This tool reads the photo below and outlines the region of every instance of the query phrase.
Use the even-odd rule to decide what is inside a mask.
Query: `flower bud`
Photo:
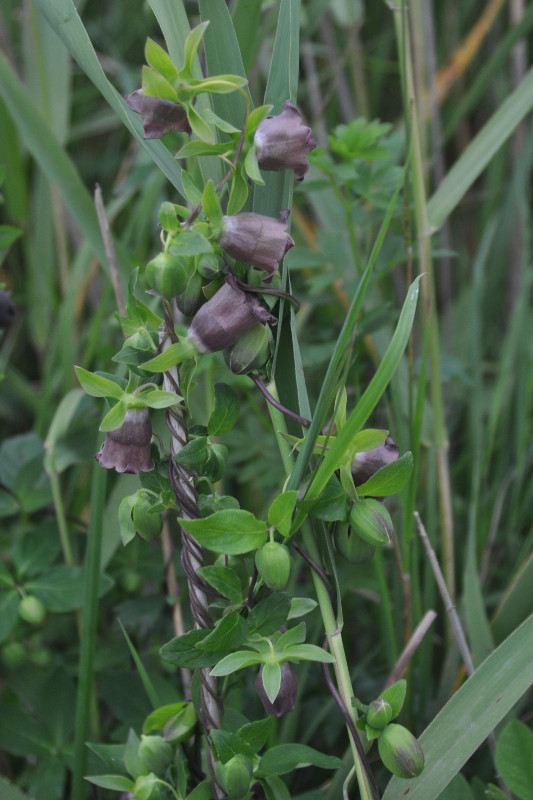
[[[273,275],[278,269],[280,261],[288,250],[294,245],[294,241],[287,232],[288,211],[283,209],[279,219],[250,212],[243,212],[236,215],[223,217],[223,234],[219,241],[220,246],[234,259],[264,271],[269,276]]]
[[[191,134],[191,128],[184,108],[179,104],[169,100],[157,97],[145,96],[141,88],[126,96],[126,101],[131,110],[143,116],[144,139],[153,139],[160,138],[171,130]]]
[[[135,474],[141,471],[151,471],[154,465],[150,458],[150,445],[152,433],[152,428],[148,408],[128,409],[123,424],[118,428],[106,433],[104,442],[95,457],[101,466],[108,468],[113,468],[120,473],[126,472]]]
[[[172,257],[164,253],[160,253],[147,264],[145,274],[147,283],[149,287],[159,293],[163,298],[170,299],[181,294],[186,288],[188,281],[188,276],[186,268],[182,260],[178,258]]]
[[[16,314],[16,306],[7,292],[0,290],[0,329],[5,329],[9,328]]]
[[[224,350],[224,360],[231,371],[235,374],[244,374],[262,369],[267,363],[271,355],[271,336],[269,328],[259,323],[242,335],[236,343],[231,347]]]
[[[22,619],[32,625],[37,626],[41,625],[44,621],[46,617],[46,610],[42,602],[38,598],[33,595],[26,595],[20,602],[18,609],[18,613],[21,618]]]
[[[407,729],[400,725],[392,723],[383,730],[378,740],[378,748],[381,759],[386,768],[395,775],[401,778],[412,778],[420,775],[424,767],[424,754],[418,741]]]
[[[268,116],[259,124],[254,137],[254,141],[259,167],[267,171],[278,171],[284,169],[292,169],[300,182],[310,167],[306,156],[316,145],[309,127],[302,124],[302,113],[288,99],[284,104],[284,109],[281,114]]]
[[[173,750],[171,745],[160,736],[154,735],[141,735],[137,753],[139,764],[145,774],[153,773],[158,777],[162,778],[173,757]]]
[[[358,536],[347,523],[338,523],[335,532],[335,543],[338,551],[351,563],[363,563],[371,559],[375,551],[375,547]]]
[[[372,545],[384,545],[389,544],[392,540],[394,531],[391,518],[387,510],[383,504],[377,500],[372,498],[366,498],[352,505],[349,520],[353,532]]]
[[[253,768],[250,759],[242,755],[238,754],[224,764],[218,762],[216,766],[216,777],[220,784],[231,800],[244,800],[248,795],[253,773]]]
[[[197,311],[191,323],[187,337],[194,342],[200,353],[208,353],[223,350],[234,345],[241,336],[256,325],[258,321],[264,323],[269,322],[274,323],[278,321],[261,304],[256,296],[233,287],[226,283],[218,290],[214,296]]]
[[[357,453],[351,467],[352,476],[356,487],[364,483],[368,480],[380,469],[397,460],[399,456],[399,448],[394,441],[389,435],[383,444],[370,450]]]
[[[379,697],[370,704],[366,713],[366,720],[369,725],[374,728],[381,729],[385,728],[392,719],[392,708],[389,702],[383,698]]]
[[[284,662],[280,665],[281,669],[281,681],[279,693],[273,703],[269,699],[264,688],[262,679],[263,665],[255,681],[255,687],[266,712],[274,715],[278,718],[293,710],[297,698],[298,680],[294,671],[288,662]]]
[[[133,797],[137,800],[159,800],[161,793],[159,780],[155,774],[151,773],[150,774],[141,776],[136,779],[133,789]]]
[[[288,548],[284,545],[275,541],[271,541],[262,546],[256,553],[255,557],[255,561],[259,575],[263,580],[267,587],[275,591],[283,591],[287,585],[290,576],[291,562],[290,556]]]

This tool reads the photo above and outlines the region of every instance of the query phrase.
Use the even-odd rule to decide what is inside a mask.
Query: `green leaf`
[[[414,462],[413,457],[411,452],[407,452],[396,461],[383,467],[374,474],[371,478],[361,485],[357,486],[357,494],[363,496],[388,496],[399,492],[406,484],[410,478],[413,470]]]
[[[512,792],[521,800],[533,800],[533,733],[528,727],[518,720],[512,720],[505,727],[499,736],[495,756],[497,769],[502,779]]]
[[[194,133],[199,139],[208,143],[214,143],[214,137],[213,132],[209,125],[203,118],[201,114],[195,110],[193,106],[187,106],[187,116],[192,129]]]
[[[257,184],[263,186],[265,183],[258,164],[255,148],[251,147],[245,158],[244,167],[247,175]]]
[[[234,427],[239,415],[239,402],[236,393],[231,387],[224,383],[215,383],[214,390],[214,407],[208,423],[208,432],[210,436],[220,436],[228,432]]]
[[[276,650],[281,652],[287,648],[297,644],[301,644],[305,641],[306,631],[306,626],[304,622],[302,622],[284,632],[276,642]]]
[[[300,661],[304,660],[315,661],[325,663],[335,663],[335,658],[329,652],[318,646],[310,644],[302,644],[300,645],[296,645],[286,648],[283,653],[286,659],[292,661]]]
[[[273,727],[273,718],[270,716],[264,719],[255,721],[244,725],[238,729],[237,734],[248,746],[254,754],[258,753],[266,743]]]
[[[27,582],[26,587],[27,591],[36,595],[50,612],[57,613],[67,612],[80,608],[83,603],[83,598],[85,575],[84,570],[81,566],[58,565],[43,573],[38,577]],[[100,579],[99,593],[100,597],[109,591],[114,582],[106,574],[101,574]]]
[[[130,779],[124,776],[118,775],[98,775],[94,776],[87,776],[86,780],[99,787],[112,790],[126,792],[132,792],[134,788],[134,782]]]
[[[225,676],[244,668],[256,664],[261,663],[262,658],[254,652],[248,651],[237,651],[222,658],[210,672],[211,676]]]
[[[268,800],[291,800],[291,795],[285,783],[276,775],[269,775],[264,778],[262,782],[265,787]]]
[[[268,511],[268,522],[278,530],[283,536],[287,536],[291,526],[292,516],[297,500],[298,494],[296,490],[290,490],[277,496],[272,502]]]
[[[137,494],[124,497],[120,503],[118,511],[118,519],[120,530],[121,539],[124,546],[125,546],[136,537],[136,528],[132,518],[132,510],[138,498]]]
[[[290,610],[287,619],[289,620],[303,616],[311,612],[317,607],[318,603],[314,599],[303,597],[293,597],[291,600]]]
[[[118,620],[120,627],[125,639],[128,648],[135,664],[137,672],[141,680],[143,687],[150,702],[153,707],[156,708],[160,705],[160,700],[157,692],[138,653],[120,620]]]
[[[279,662],[267,662],[263,664],[263,669],[261,675],[263,687],[267,696],[271,703],[273,704],[279,693],[281,684],[281,668]]]
[[[214,184],[211,179],[205,186],[202,197],[202,207],[205,214],[210,223],[217,229],[221,229],[223,213],[218,197],[214,188]]]
[[[194,140],[193,141],[187,142],[177,153],[175,157],[178,159],[195,157],[207,155],[212,155],[216,156],[228,153],[229,146],[227,142],[221,143],[207,143],[202,141]]]
[[[180,363],[184,360],[191,358],[195,350],[194,345],[188,339],[172,344],[164,352],[145,362],[140,365],[142,369],[151,372],[162,372],[166,371]]]
[[[242,599],[242,585],[239,577],[235,570],[230,567],[215,565],[198,568],[198,574],[210,585],[217,591],[229,600],[231,603],[240,604]]]
[[[167,52],[151,38],[147,38],[145,48],[145,57],[148,65],[161,74],[171,83],[176,79],[178,72],[176,67]]]
[[[172,85],[159,73],[148,67],[143,67],[142,72],[142,81],[143,95],[151,97],[158,97],[176,103],[178,102],[178,96],[176,91]]]
[[[227,215],[235,215],[242,209],[248,197],[248,184],[240,169],[237,167],[231,182],[230,194],[227,207]]]
[[[179,256],[188,257],[205,254],[214,252],[209,241],[200,233],[194,230],[187,230],[181,232],[173,238],[169,251],[174,256]]]
[[[19,789],[14,785],[12,784],[6,779],[0,776],[0,794],[3,800],[32,800],[29,796],[25,794]]]
[[[266,598],[258,602],[251,610],[248,619],[250,629],[250,633],[256,633],[262,636],[269,636],[277,631],[286,621],[289,613],[291,601],[288,595],[282,592],[273,592]]]
[[[200,650],[219,653],[234,650],[240,646],[246,640],[248,633],[248,626],[246,620],[236,611],[230,611],[221,618],[217,623],[214,630],[200,642],[195,646]]]
[[[159,209],[158,216],[159,221],[163,229],[174,234],[179,228],[179,222],[177,216],[176,205],[168,201],[164,201]]]
[[[180,724],[187,732],[195,724],[196,718],[196,714],[192,702],[179,702],[161,706],[153,711],[145,720],[143,724],[143,733],[148,734],[154,731],[165,729],[165,738],[174,742],[180,740],[174,735],[167,737],[167,730],[176,732],[176,726]]]
[[[237,734],[224,730],[216,729],[211,731],[210,738],[218,755],[218,759],[223,763],[227,763],[232,758],[236,755],[244,755],[252,759],[254,753],[250,746]]]
[[[199,467],[205,464],[208,456],[207,445],[207,437],[199,437],[188,442],[176,455],[175,459],[177,463],[179,463],[194,467]]]
[[[123,423],[128,409],[126,403],[120,401],[114,405],[108,413],[104,417],[100,426],[100,430],[104,432],[112,431],[120,427]]]
[[[75,371],[78,379],[85,392],[94,397],[111,397],[118,400],[122,397],[124,393],[120,385],[114,381],[108,379],[96,373],[92,373],[79,366],[75,366]]]
[[[392,720],[400,713],[404,703],[407,689],[407,683],[405,679],[401,679],[390,686],[379,695],[388,702],[392,709]]]
[[[181,636],[176,637],[161,647],[160,654],[163,659],[180,667],[184,667],[194,669],[199,669],[211,666],[215,664],[219,661],[222,654],[202,651],[195,646],[209,635],[210,631],[205,629],[199,630],[194,629]]]
[[[483,662],[446,704],[424,732],[419,740],[425,755],[425,769],[417,779],[407,780],[393,777],[386,789],[382,800],[398,800],[408,792],[410,800],[436,800],[440,793],[491,732],[533,683],[533,672],[530,667],[533,660],[533,616],[531,616],[492,653]]]
[[[165,391],[161,389],[153,389],[141,392],[137,395],[140,400],[141,398],[145,406],[156,409],[166,408],[176,404],[182,399],[180,396],[172,392]]]
[[[345,491],[334,474],[325,486],[318,499],[309,501],[305,500],[300,503],[300,507],[306,510],[312,517],[326,521],[345,521],[347,514],[347,497]]]
[[[384,443],[389,433],[388,431],[376,429],[365,429],[358,432],[355,436],[352,442],[352,449],[354,454],[367,451],[378,447]]]
[[[196,94],[207,92],[217,94],[229,94],[243,87],[247,84],[247,80],[238,76],[227,74],[222,74],[211,77],[190,81],[189,85]],[[231,130],[234,130],[233,125]]]
[[[267,528],[264,522],[257,520],[252,513],[241,509],[225,509],[202,519],[189,520],[179,518],[179,524],[186,530],[205,548],[214,552],[230,555],[236,555],[252,551],[256,549],[266,542],[267,536]]]
[[[272,775],[281,775],[290,772],[294,769],[312,765],[318,767],[326,769],[339,769],[343,763],[339,758],[325,754],[305,745],[288,743],[270,748],[262,757],[256,773],[258,777],[264,777]]]
[[[184,50],[184,63],[183,70],[181,71],[186,78],[193,75],[194,61],[199,47],[209,22],[203,22],[191,30],[185,41]]]

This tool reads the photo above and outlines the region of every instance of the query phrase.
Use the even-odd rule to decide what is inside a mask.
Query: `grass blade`
[[[444,707],[419,739],[425,754],[426,764],[421,776],[412,780],[392,778],[381,800],[400,800],[408,795],[410,800],[435,800],[469,758],[533,683],[533,616],[527,619],[514,633],[489,656]]]

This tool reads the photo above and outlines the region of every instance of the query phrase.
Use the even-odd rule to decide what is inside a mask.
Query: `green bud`
[[[383,504],[377,500],[370,498],[366,498],[354,504],[351,509],[349,521],[353,532],[372,545],[376,545],[380,546],[388,544],[392,541],[394,531],[391,518],[387,510]]]
[[[244,800],[248,795],[253,773],[252,763],[249,759],[242,755],[236,755],[225,764],[217,763],[216,768],[216,777],[223,789],[231,800]]]
[[[271,333],[269,327],[259,323],[243,334],[235,344],[225,350],[223,354],[226,363],[230,370],[235,374],[243,374],[262,369],[269,360],[271,353]]]
[[[155,774],[151,773],[150,774],[141,776],[136,779],[133,789],[133,796],[135,800],[159,800],[161,794],[159,780]]]
[[[268,542],[256,552],[255,561],[260,576],[263,580],[267,587],[275,591],[283,591],[287,584],[290,576],[291,562],[289,551],[286,546],[276,542]]]
[[[418,741],[407,729],[400,725],[392,723],[383,730],[378,741],[378,748],[381,759],[386,768],[395,775],[401,778],[412,778],[420,775],[424,767],[424,754]]]
[[[52,651],[50,648],[42,646],[36,646],[31,649],[29,657],[30,661],[37,666],[43,668],[50,667],[53,663],[54,659]]]
[[[371,559],[375,551],[375,547],[358,536],[347,523],[340,523],[336,525],[335,536],[335,543],[338,550],[350,563],[363,563]]]
[[[141,575],[136,571],[132,569],[125,569],[120,578],[120,586],[127,594],[135,594],[141,589],[143,582]]]
[[[153,773],[159,777],[163,777],[167,766],[171,763],[173,756],[173,751],[171,745],[164,740],[162,736],[154,735],[141,735],[137,753],[142,770],[146,774]]]
[[[40,600],[36,597],[32,595],[26,595],[20,602],[18,610],[19,616],[25,621],[32,625],[37,626],[41,625],[44,621],[46,617],[46,609]]]
[[[377,729],[384,729],[392,719],[392,708],[388,701],[380,697],[373,701],[369,706],[366,715],[366,719],[369,725]]]
[[[165,298],[170,299],[180,294],[185,290],[188,280],[187,270],[182,260],[176,257],[170,256],[164,253],[160,253],[146,265],[146,281],[149,287],[157,292]]]
[[[1,654],[3,664],[9,669],[16,669],[22,666],[27,660],[28,654],[24,646],[21,642],[13,641],[6,644],[2,647]]]
[[[140,537],[149,542],[158,537],[161,532],[162,526],[162,519],[160,514],[156,513],[150,513],[151,504],[149,500],[141,495],[135,504],[132,511],[132,518],[137,532]]]

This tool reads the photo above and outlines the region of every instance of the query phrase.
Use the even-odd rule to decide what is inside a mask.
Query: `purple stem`
[[[259,377],[252,373],[247,373],[248,375],[254,382],[269,403],[270,403],[278,410],[285,415],[293,419],[306,427],[311,426],[311,421],[291,411],[278,402],[268,391],[266,387]]]

